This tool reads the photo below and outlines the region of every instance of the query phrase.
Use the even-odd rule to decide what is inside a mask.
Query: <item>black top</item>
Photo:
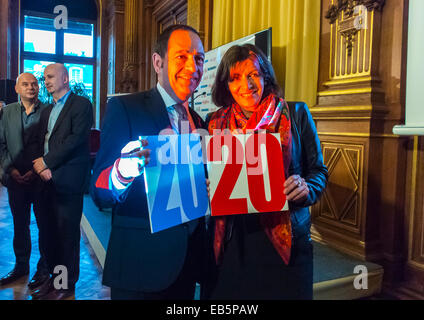
[[[28,142],[29,138],[36,132],[33,130],[37,130],[37,126],[40,118],[41,110],[40,105],[40,101],[38,101],[34,107],[33,111],[29,114],[26,113],[26,111],[25,107],[21,104],[22,124],[23,134],[24,148]]]

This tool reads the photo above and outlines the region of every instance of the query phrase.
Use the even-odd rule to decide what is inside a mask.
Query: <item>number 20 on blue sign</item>
[[[186,222],[194,220],[209,214],[209,201],[207,193],[205,178],[204,164],[202,160],[202,153],[200,140],[200,136],[192,134],[190,135],[158,136],[151,136],[147,138],[148,142],[148,148],[152,150],[149,164],[145,168],[144,174],[148,201],[151,231],[153,233],[179,225]]]

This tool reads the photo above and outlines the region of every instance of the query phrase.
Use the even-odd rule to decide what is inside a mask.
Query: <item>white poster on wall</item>
[[[407,67],[405,121],[405,125],[401,125],[393,127],[393,133],[401,135],[424,135],[424,103],[422,97],[424,78],[424,64],[422,60],[422,54],[424,51],[424,37],[423,33],[424,27],[424,0],[409,0],[408,42]]]
[[[204,73],[203,74],[202,80],[194,94],[194,108],[197,113],[204,119],[205,119],[208,113],[216,111],[218,108],[212,101],[211,90],[212,92],[212,86],[215,80],[216,75],[218,66],[223,56],[228,49],[234,45],[240,45],[248,43],[255,44],[255,35],[252,35],[239,39],[219,47],[209,51],[205,53]]]

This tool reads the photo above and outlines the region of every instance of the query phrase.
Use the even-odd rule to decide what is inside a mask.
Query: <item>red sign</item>
[[[223,134],[206,137],[209,179],[210,180],[211,216],[281,211],[288,210],[288,206],[284,192],[283,194],[285,180],[283,158],[279,134],[260,133],[256,134],[239,135]]]

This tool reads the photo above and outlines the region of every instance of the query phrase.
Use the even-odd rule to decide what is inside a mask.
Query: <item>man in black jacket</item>
[[[33,294],[34,299],[64,299],[74,296],[75,286],[79,276],[80,232],[80,224],[83,206],[83,194],[89,175],[90,166],[89,145],[89,135],[93,120],[92,106],[89,100],[85,98],[72,93],[69,86],[69,76],[64,64],[49,64],[45,69],[44,74],[45,84],[48,91],[53,97],[54,103],[44,110],[41,115],[37,141],[39,148],[39,157],[33,161],[34,169],[45,183],[43,191],[43,195],[45,206],[43,210],[49,219],[49,228],[50,236],[57,241],[49,243],[48,260],[52,277],[48,284]],[[66,282],[54,278],[61,276],[67,276]],[[59,267],[64,265],[66,273]]]
[[[33,172],[31,160],[35,158],[35,153],[30,146],[30,140],[36,131],[41,112],[47,107],[38,100],[39,86],[36,78],[31,73],[23,73],[18,77],[15,89],[20,98],[20,102],[12,103],[5,108],[3,116],[0,120],[0,165],[2,169],[0,173],[1,183],[7,187],[9,203],[13,217],[14,229],[13,247],[16,258],[15,268],[8,274],[0,279],[0,286],[9,284],[28,274],[31,251],[30,220],[32,203],[39,230],[39,245],[40,257],[37,267],[37,271],[29,284],[29,288],[33,289],[42,284],[47,278],[48,271],[45,259],[45,250],[46,240],[42,213],[40,207],[40,190],[41,182],[38,176]]]
[[[177,133],[181,133],[181,128],[192,129],[204,127],[203,121],[192,109],[188,108],[188,99],[200,82],[203,72],[204,52],[202,43],[196,30],[184,25],[175,25],[165,30],[159,38],[153,56],[153,64],[158,77],[158,85],[149,91],[113,98],[109,100],[101,134],[101,145],[96,158],[91,186],[91,194],[95,202],[101,207],[113,207],[112,229],[106,256],[103,278],[103,283],[111,288],[111,299],[194,299],[195,283],[199,279],[204,231],[204,219],[195,220],[152,234],[150,228],[148,208],[144,180],[141,174],[143,166],[134,161],[134,167],[121,155],[121,150],[142,146],[136,140],[141,136],[157,135],[165,128],[171,128]],[[139,156],[148,158],[148,149],[140,151]]]

